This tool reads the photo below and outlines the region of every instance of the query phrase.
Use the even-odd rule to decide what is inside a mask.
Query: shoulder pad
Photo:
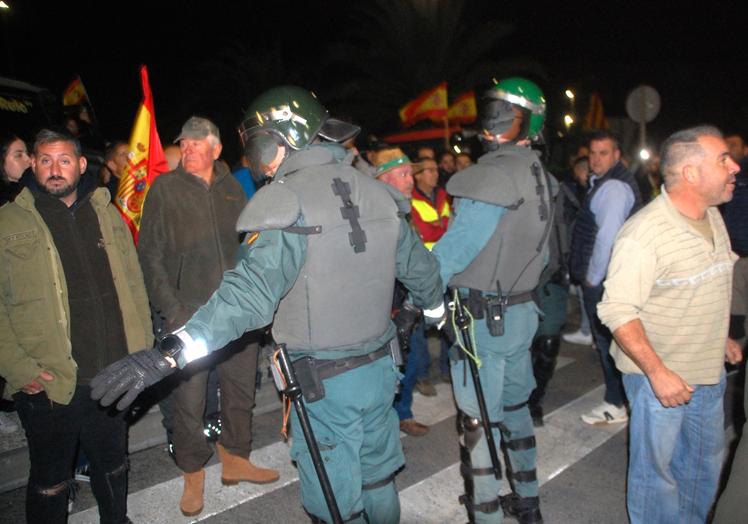
[[[236,230],[240,233],[283,229],[292,225],[296,222],[300,214],[300,203],[296,194],[280,182],[273,182],[261,188],[250,200],[242,211],[237,221]]]
[[[482,164],[478,163],[471,166],[457,173],[450,178],[446,187],[449,194],[455,197],[460,197],[509,208],[521,205],[520,192],[510,170],[500,164]],[[525,176],[530,176],[529,173],[516,173]],[[526,166],[523,171],[527,171]]]
[[[411,200],[399,191],[389,184],[381,182],[377,182],[384,186],[392,197],[396,204],[397,205],[398,213],[403,216],[408,214],[411,210]]]

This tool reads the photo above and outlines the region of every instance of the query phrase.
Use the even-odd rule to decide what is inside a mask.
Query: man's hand
[[[48,382],[53,380],[54,376],[47,371],[42,371],[37,378],[33,379],[29,384],[27,384],[21,388],[23,392],[30,395],[34,395],[39,393],[45,389],[43,382]]]
[[[143,390],[173,373],[175,369],[174,360],[166,358],[158,348],[153,348],[140,351],[129,355],[110,365],[95,376],[91,382],[91,398],[100,401],[103,406],[110,406],[117,398],[124,395],[116,406],[119,411],[127,408]]]
[[[691,395],[694,390],[694,388],[684,381],[678,374],[663,366],[660,370],[649,375],[649,380],[656,397],[664,407],[676,407],[688,403],[691,399]]]
[[[725,355],[725,359],[728,363],[733,364],[737,364],[742,361],[743,356],[741,347],[739,343],[733,339],[728,337],[727,340]]]

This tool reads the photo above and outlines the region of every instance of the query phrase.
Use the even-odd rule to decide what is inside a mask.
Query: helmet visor
[[[361,130],[359,126],[340,120],[333,118],[327,118],[322,125],[318,134],[323,138],[329,141],[342,143],[357,136]]]

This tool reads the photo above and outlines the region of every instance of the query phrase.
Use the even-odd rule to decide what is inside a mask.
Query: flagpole
[[[449,136],[449,124],[448,117],[445,116],[443,120],[444,124],[444,133],[445,151],[449,151],[450,149]]]

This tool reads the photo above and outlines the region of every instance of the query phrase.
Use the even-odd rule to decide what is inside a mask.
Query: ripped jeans
[[[123,414],[102,408],[90,398],[90,386],[78,386],[70,403],[66,406],[50,401],[45,392],[30,396],[20,391],[13,396],[27,439],[31,466],[26,499],[26,517],[29,524],[51,524],[67,522],[68,492],[72,479],[78,445],[82,448],[89,460],[91,472],[91,487],[98,505],[101,524],[121,524],[127,522],[127,427]]]

